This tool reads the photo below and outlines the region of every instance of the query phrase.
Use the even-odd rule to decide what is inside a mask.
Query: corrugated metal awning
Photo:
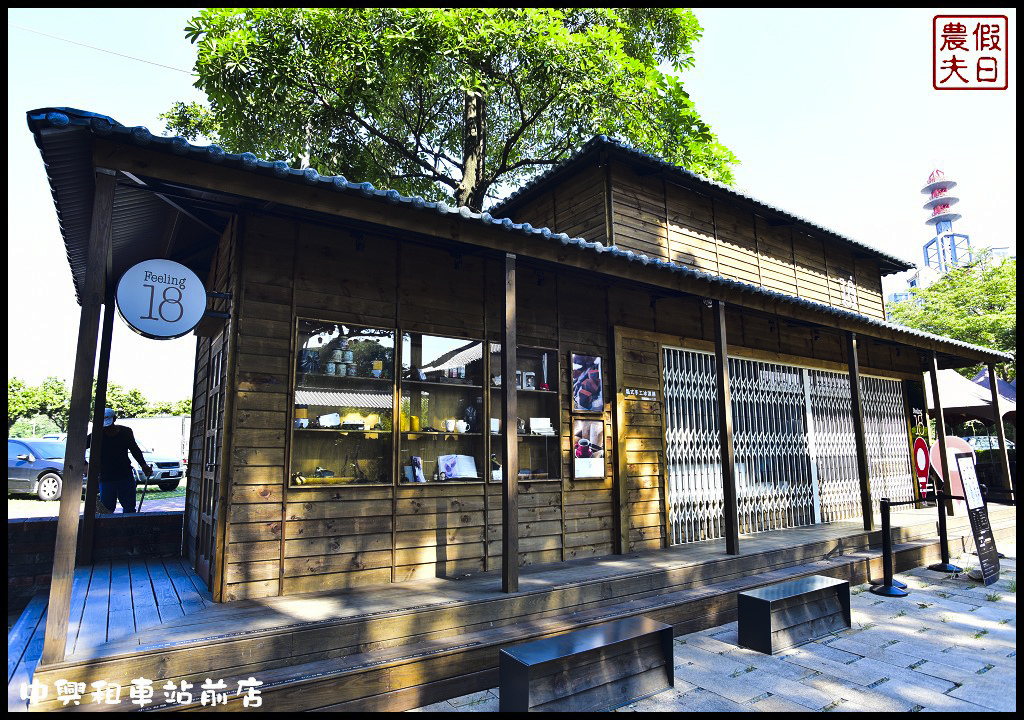
[[[295,399],[296,404],[335,407],[350,407],[383,410],[392,410],[392,393],[343,391],[317,390],[307,390],[299,388],[296,392]]]

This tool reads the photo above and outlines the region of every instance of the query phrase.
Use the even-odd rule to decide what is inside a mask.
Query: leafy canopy
[[[988,250],[981,250],[968,265],[951,270],[927,288],[914,288],[910,299],[888,306],[891,319],[900,324],[980,346],[995,349],[1016,356],[1016,258],[1010,258],[996,263]],[[997,364],[997,373],[1006,381],[1016,377],[1015,362]],[[960,371],[972,378],[979,366]]]
[[[19,437],[29,436],[34,430],[44,432],[55,430],[66,433],[70,410],[70,390],[63,379],[49,376],[38,386],[28,385],[16,377],[9,378],[8,393],[9,435]],[[126,389],[115,383],[107,383],[106,406],[114,409],[120,417],[149,417],[166,414],[177,415],[190,415],[192,401],[189,397],[173,403],[163,401],[149,402],[137,388]],[[96,385],[94,380],[92,398],[95,398]]]
[[[725,183],[731,183],[735,156],[717,140],[674,74],[694,67],[693,47],[702,31],[692,11],[674,8],[578,9],[530,8],[251,8],[247,9],[205,9],[190,21],[185,34],[197,45],[196,86],[207,93],[210,105],[177,103],[164,117],[170,130],[190,139],[204,136],[235,152],[245,151],[361,181],[436,200],[449,198],[480,211],[485,200],[566,158],[596,133],[617,137],[673,163]]]

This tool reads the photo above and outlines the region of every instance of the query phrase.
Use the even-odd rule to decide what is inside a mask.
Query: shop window
[[[290,482],[292,486],[321,486],[363,484],[390,484],[392,480],[392,445],[395,353],[394,330],[351,326],[338,323],[300,320],[298,327],[294,418],[292,434]]]

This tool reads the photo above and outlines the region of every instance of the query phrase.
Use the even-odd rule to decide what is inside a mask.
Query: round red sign
[[[927,492],[928,476],[930,465],[928,445],[924,438],[919,437],[914,441],[913,452],[913,458],[921,495],[924,496]]]

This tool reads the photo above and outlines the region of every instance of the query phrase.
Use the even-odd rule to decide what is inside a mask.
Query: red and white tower
[[[935,236],[923,246],[925,266],[943,274],[950,269],[971,262],[972,256],[969,235],[952,232],[952,223],[962,217],[951,209],[960,200],[951,191],[958,183],[947,178],[941,170],[936,169],[931,174],[921,192],[930,197],[923,207],[931,212],[925,223],[935,227]]]

